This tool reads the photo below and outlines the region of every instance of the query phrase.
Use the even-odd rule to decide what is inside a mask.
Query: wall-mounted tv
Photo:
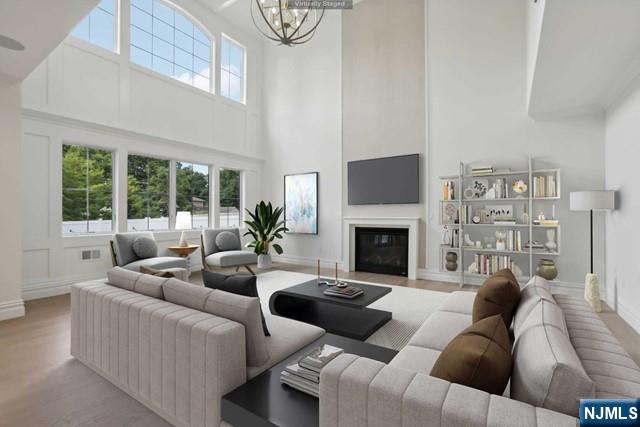
[[[390,157],[348,162],[348,205],[399,204],[420,204],[419,154]]]

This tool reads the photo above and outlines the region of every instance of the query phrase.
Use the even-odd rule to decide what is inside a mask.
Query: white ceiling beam
[[[237,3],[240,1],[238,0],[223,0],[219,5],[214,7],[214,11],[217,13],[220,13]]]

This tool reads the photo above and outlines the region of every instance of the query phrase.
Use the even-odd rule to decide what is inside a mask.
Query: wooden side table
[[[186,246],[169,246],[167,249],[179,256],[186,259],[187,265],[187,274],[190,275],[190,261],[189,256],[201,247],[198,245],[190,245]]]

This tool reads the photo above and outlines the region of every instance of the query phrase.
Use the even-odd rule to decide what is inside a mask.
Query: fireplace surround
[[[402,276],[408,276],[408,250],[409,230],[405,228],[358,227],[355,228],[355,270],[359,271]]]

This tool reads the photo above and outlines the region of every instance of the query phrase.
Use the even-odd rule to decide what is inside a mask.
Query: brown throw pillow
[[[520,296],[520,287],[515,277],[510,270],[504,269],[490,276],[479,289],[475,298],[472,311],[472,322],[474,323],[485,318],[498,314],[502,316],[506,327],[509,328],[511,324],[514,311],[518,304]]]
[[[139,269],[140,273],[151,275],[164,278],[174,278],[175,274],[169,271],[164,271],[155,269],[150,267],[142,266]]]
[[[451,382],[460,384],[481,390],[493,394],[502,395],[508,383],[512,369],[512,356],[510,352],[510,342],[507,329],[500,315],[496,315],[481,320],[464,330],[447,345],[436,361],[429,375]]]

